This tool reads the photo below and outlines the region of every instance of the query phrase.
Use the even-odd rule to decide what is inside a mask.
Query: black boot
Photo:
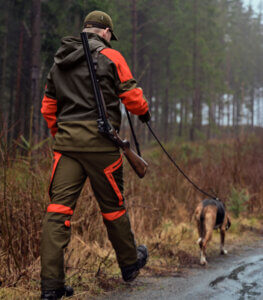
[[[64,288],[53,290],[42,290],[41,297],[41,299],[52,300],[56,300],[62,298],[64,296],[69,297],[73,295],[74,293],[74,292],[73,288],[69,286],[65,286]]]
[[[147,261],[148,257],[148,251],[146,246],[144,245],[140,245],[137,249],[137,261],[135,264],[128,266],[123,267],[121,268],[122,276],[123,280],[127,282],[131,282],[132,281],[138,276],[139,272],[140,269],[144,267]]]

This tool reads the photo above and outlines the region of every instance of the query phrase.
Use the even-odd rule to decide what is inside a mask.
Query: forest
[[[62,37],[70,35],[78,36],[82,30],[84,17],[93,10],[103,10],[113,18],[114,30],[120,41],[112,41],[112,46],[123,54],[135,78],[143,89],[152,117],[150,123],[153,130],[164,144],[167,150],[190,178],[201,188],[224,201],[233,218],[232,231],[228,236],[231,241],[237,243],[243,238],[249,240],[257,232],[262,232],[263,192],[262,184],[263,176],[263,86],[263,5],[258,10],[240,0],[33,0],[0,0],[0,198],[0,295],[0,299],[18,299],[22,292],[29,299],[39,294],[40,274],[39,248],[43,218],[49,201],[48,191],[52,162],[52,139],[45,121],[40,112],[46,79]],[[132,121],[144,156],[150,167],[144,179],[139,180],[125,161],[125,197],[130,218],[137,240],[144,243],[149,247],[151,258],[143,276],[164,275],[170,270],[178,270],[183,266],[197,264],[198,250],[192,241],[197,239],[197,235],[191,224],[191,219],[196,205],[204,196],[196,191],[171,164],[159,147],[146,126],[138,121],[137,116],[131,116]],[[66,252],[65,266],[68,280],[82,296],[100,295],[116,288],[122,288],[120,274],[111,245],[107,239],[100,212],[88,181],[81,194],[72,221],[72,240]],[[130,135],[129,125],[124,112],[121,137]]]
[[[134,0],[128,1],[114,0],[110,1],[82,0],[29,1],[17,0],[1,1],[0,54],[0,85],[1,97],[0,101],[1,125],[8,129],[8,143],[20,139],[21,135],[28,141],[31,132],[35,141],[40,141],[48,135],[45,123],[40,113],[41,102],[47,74],[53,63],[53,57],[60,44],[60,39],[67,35],[79,35],[82,28],[85,15],[95,9],[104,10],[111,15],[119,41],[112,43],[114,48],[121,51],[128,62],[134,76],[143,88],[151,110],[153,127],[166,142],[177,137],[185,137],[191,140],[212,138],[221,134],[238,134],[242,128],[251,129],[262,125],[262,47],[263,43],[262,14],[243,4],[241,0],[168,0],[162,1]],[[133,119],[142,143],[146,143],[148,139],[148,132]]]

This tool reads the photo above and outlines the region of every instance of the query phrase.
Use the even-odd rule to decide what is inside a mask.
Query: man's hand
[[[146,123],[146,122],[150,121],[151,117],[151,115],[149,111],[149,109],[144,115],[140,115],[139,118],[139,119],[142,123]]]

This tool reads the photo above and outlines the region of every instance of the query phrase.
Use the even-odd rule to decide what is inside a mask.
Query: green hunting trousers
[[[109,238],[116,253],[118,263],[120,267],[127,266],[133,264],[137,261],[137,256],[136,247],[128,216],[125,209],[123,194],[123,174],[122,157],[118,151],[114,152],[83,152],[62,152],[64,153],[54,152],[54,162],[49,193],[51,201],[47,209],[43,224],[43,228],[41,244],[41,284],[43,290],[57,289],[63,287],[65,282],[64,265],[64,249],[68,244],[70,240],[70,220],[73,214],[77,200],[87,177],[89,177],[93,191],[100,207],[104,223],[106,226]]]

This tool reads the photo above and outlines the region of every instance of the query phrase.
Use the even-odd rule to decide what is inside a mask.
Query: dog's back
[[[219,226],[223,223],[225,216],[225,209],[224,205],[221,201],[214,199],[205,199],[202,203],[202,212],[200,218],[203,219],[204,217],[204,211],[207,209],[204,209],[208,206],[212,206],[214,211],[215,208],[213,207],[216,207],[216,218],[214,227],[218,227]]]

